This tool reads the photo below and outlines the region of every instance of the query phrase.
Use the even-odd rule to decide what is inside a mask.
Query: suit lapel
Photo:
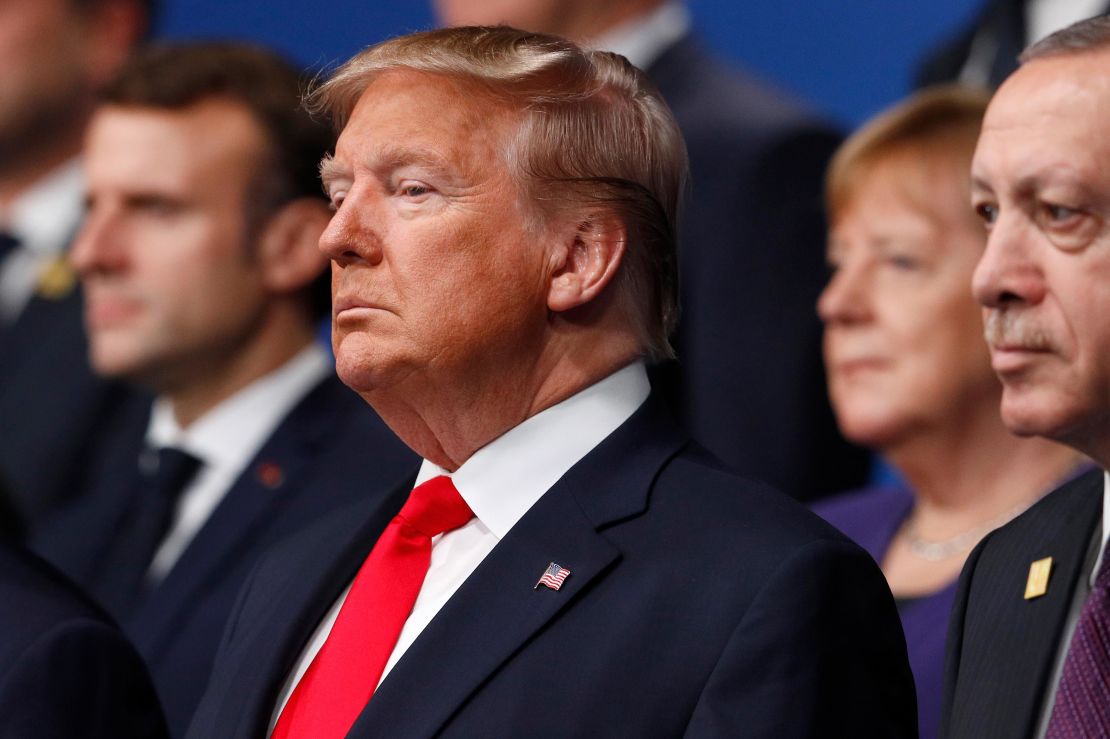
[[[263,736],[283,685],[301,652],[337,598],[351,581],[383,529],[400,508],[412,487],[411,478],[367,509],[365,503],[341,509],[288,544],[298,552],[298,558],[282,557],[282,570],[274,575],[277,579],[259,586],[260,599],[250,613],[236,614],[232,622],[242,633],[233,638],[241,643],[236,647],[235,670],[228,685],[257,686],[259,674],[267,676],[268,682],[259,689],[245,692],[245,704],[230,702],[223,704],[216,725],[228,728],[228,736],[245,737]],[[264,577],[256,570],[254,578]]]
[[[975,683],[989,685],[992,695],[1010,697],[998,715],[1000,734],[1017,736],[1034,729],[1055,662],[1060,639],[1079,580],[1086,574],[1087,553],[1101,507],[1102,472],[1095,470],[1052,494],[1044,502],[1047,506],[1026,520],[1029,525],[1024,531],[1013,531],[1005,546],[992,553],[995,568],[976,567],[976,576],[990,577],[994,582],[981,586],[979,603],[969,603],[969,611],[979,608],[983,614],[992,614],[978,625],[985,631],[992,631],[997,635],[990,647],[990,673],[977,676]],[[1046,595],[1026,601],[1023,594],[1031,562],[1052,556],[1053,566]],[[997,665],[1007,665],[1006,669],[997,669]]]
[[[329,402],[326,393],[332,378],[321,383],[301,401],[279,426],[245,468],[162,582],[151,592],[135,616],[131,632],[146,654],[156,657],[160,642],[177,628],[177,614],[195,608],[195,600],[202,591],[225,576],[229,563],[237,560],[237,552],[253,547],[251,539],[273,519],[289,501],[288,496],[295,495],[309,485],[302,478],[310,472],[316,450],[325,442],[328,430],[342,424],[343,407]]]
[[[484,682],[563,610],[585,596],[591,583],[608,575],[617,565],[622,554],[598,529],[616,521],[644,512],[651,483],[661,466],[685,444],[685,438],[662,419],[663,411],[653,397],[618,430],[576,465],[530,509],[455,593],[390,672],[350,732],[349,737],[433,736]],[[556,562],[571,572],[560,590],[533,587],[550,562]]]

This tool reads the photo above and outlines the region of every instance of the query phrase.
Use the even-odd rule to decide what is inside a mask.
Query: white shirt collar
[[[624,56],[637,68],[646,69],[668,48],[688,33],[691,26],[690,14],[681,2],[667,2],[650,12],[620,25],[588,42],[591,48],[615,52]]]
[[[52,258],[63,252],[83,215],[84,183],[80,160],[74,159],[59,167],[36,183],[11,204],[4,225],[13,235],[20,239],[21,247],[36,254],[40,258]]]
[[[174,446],[194,454],[206,465],[228,469],[239,469],[247,463],[295,404],[332,371],[331,362],[322,347],[313,342],[281,367],[256,380],[206,413],[187,428],[182,429],[177,422],[168,399],[160,396],[154,403],[146,435],[146,443],[152,447]]]
[[[1096,564],[1091,573],[1090,578],[1091,587],[1093,587],[1096,576],[1105,560],[1107,543],[1110,538],[1110,471],[1104,471],[1104,483],[1101,538],[1101,543]]]
[[[477,451],[452,474],[425,459],[417,477],[417,485],[437,475],[448,475],[476,516],[498,539],[503,538],[532,505],[572,467],[633,414],[649,395],[650,387],[644,364],[636,362],[528,419]]]

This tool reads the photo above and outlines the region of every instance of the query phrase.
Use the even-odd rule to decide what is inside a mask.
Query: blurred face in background
[[[59,137],[73,137],[75,146],[79,143],[82,125],[98,88],[116,73],[138,31],[137,9],[123,0],[114,0],[94,3],[75,0],[0,0],[0,167],[0,173],[20,165],[26,158],[36,156],[41,147]]]
[[[985,235],[967,204],[967,163],[955,156],[927,158],[923,149],[890,153],[864,170],[840,211],[833,214],[827,257],[833,274],[818,302],[818,312],[825,325],[824,351],[830,394],[842,433],[855,442],[884,450],[922,433],[944,429],[977,412],[996,413],[999,391],[983,340],[980,313],[970,289],[973,270],[983,250]]]
[[[179,111],[108,106],[95,114],[87,139],[85,162],[88,191],[88,214],[70,255],[85,288],[85,317],[93,366],[100,374],[132,380],[167,393],[206,376],[215,376],[233,364],[262,319],[267,299],[260,265],[252,247],[251,198],[257,197],[257,167],[269,158],[264,131],[244,106],[215,98]]]

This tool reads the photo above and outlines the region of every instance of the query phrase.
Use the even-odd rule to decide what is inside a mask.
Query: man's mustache
[[[1053,351],[1057,348],[1050,334],[1038,325],[1027,313],[995,310],[988,314],[984,326],[984,337],[989,346],[998,349],[1020,349],[1038,351]]]

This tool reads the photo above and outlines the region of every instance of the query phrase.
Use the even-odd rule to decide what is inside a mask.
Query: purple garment
[[[917,695],[919,732],[922,739],[932,739],[938,736],[943,688],[943,671],[947,626],[958,582],[954,579],[949,585],[930,595],[910,600],[900,605],[899,610],[906,639],[909,661],[914,677]],[[896,487],[885,486],[866,488],[818,501],[811,508],[862,547],[880,564],[895,534],[912,510],[913,498],[909,491]]]

